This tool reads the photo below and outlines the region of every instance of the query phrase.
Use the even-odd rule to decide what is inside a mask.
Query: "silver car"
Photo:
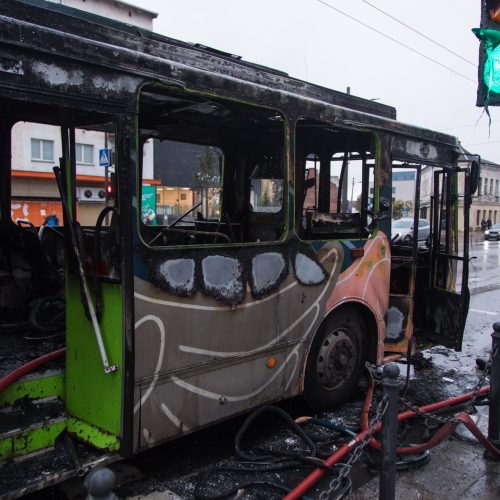
[[[487,229],[484,233],[484,239],[487,240],[491,239],[496,240],[500,240],[500,223],[498,223],[494,225],[489,229]]]
[[[414,225],[414,218],[402,218],[392,221],[391,236],[391,240],[393,243],[404,244],[411,244],[413,239]],[[418,241],[426,241],[430,234],[430,222],[424,219],[418,219]]]

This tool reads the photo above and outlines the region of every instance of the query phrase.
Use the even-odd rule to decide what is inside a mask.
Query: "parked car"
[[[411,244],[413,239],[414,225],[414,218],[402,218],[392,221],[391,236],[391,240],[393,243],[406,244]],[[418,219],[418,241],[426,241],[430,234],[430,222],[424,219]]]
[[[498,223],[493,225],[490,229],[485,230],[484,235],[484,239],[487,240],[493,239],[494,240],[500,240],[500,223]]]

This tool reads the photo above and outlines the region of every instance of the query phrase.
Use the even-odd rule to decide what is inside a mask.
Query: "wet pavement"
[[[484,459],[484,449],[463,426],[453,436],[431,451],[431,460],[419,469],[397,473],[396,486],[396,498],[408,500],[419,499],[427,500],[470,499],[487,500],[500,498],[500,463]],[[423,354],[431,363],[430,371],[418,373],[409,385],[418,391],[423,390],[425,394],[422,399],[436,401],[472,391],[482,373],[476,366],[476,357],[488,357],[491,345],[492,322],[500,319],[500,314],[491,310],[492,304],[499,304],[499,291],[491,291],[473,295],[464,340],[463,352],[459,353],[437,346]],[[379,478],[375,475],[371,480],[348,497],[357,500],[378,497]],[[488,407],[478,407],[478,414],[473,415],[483,433],[487,436],[488,420]]]
[[[471,294],[470,307],[465,331],[462,353],[441,347],[436,347],[423,353],[424,358],[430,362],[429,369],[416,371],[410,384],[416,392],[425,391],[421,399],[437,401],[473,390],[482,372],[476,367],[476,357],[488,358],[491,347],[492,324],[500,320],[500,241],[484,241],[482,234],[473,234],[470,256],[477,257],[472,260],[469,284]],[[500,463],[484,459],[484,450],[467,430],[459,429],[461,436],[454,436],[432,450],[430,462],[415,470],[397,473],[396,498],[408,500],[419,499],[426,500],[469,499],[488,500],[500,498]],[[370,481],[350,495],[349,499],[360,500],[378,497],[379,480],[375,475]],[[478,407],[478,427],[487,435],[488,419],[487,407]]]
[[[471,235],[470,255],[473,259],[471,261],[469,277],[469,288],[472,294],[478,293],[482,291],[500,286],[500,241],[484,241],[484,235],[480,232],[476,232]]]

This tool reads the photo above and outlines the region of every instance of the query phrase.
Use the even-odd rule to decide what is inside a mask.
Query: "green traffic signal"
[[[483,41],[486,53],[486,57],[483,68],[483,80],[489,92],[492,92],[500,94],[500,30],[484,28],[476,28],[472,30],[477,37],[478,38]]]

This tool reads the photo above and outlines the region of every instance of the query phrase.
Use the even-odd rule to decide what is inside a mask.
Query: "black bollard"
[[[490,370],[490,400],[489,411],[488,434],[489,441],[498,449],[500,449],[500,322],[493,323],[492,344],[492,358]],[[494,458],[498,461],[498,457],[492,457],[491,454],[484,454],[489,458]]]
[[[400,371],[398,366],[392,363],[385,366],[383,372],[384,376],[383,383],[383,396],[388,405],[382,420],[382,436],[381,440],[382,450],[382,459],[380,475],[379,500],[395,500],[396,471],[396,455],[398,431],[397,414],[398,416],[398,405],[400,384],[398,380],[398,376]]]

